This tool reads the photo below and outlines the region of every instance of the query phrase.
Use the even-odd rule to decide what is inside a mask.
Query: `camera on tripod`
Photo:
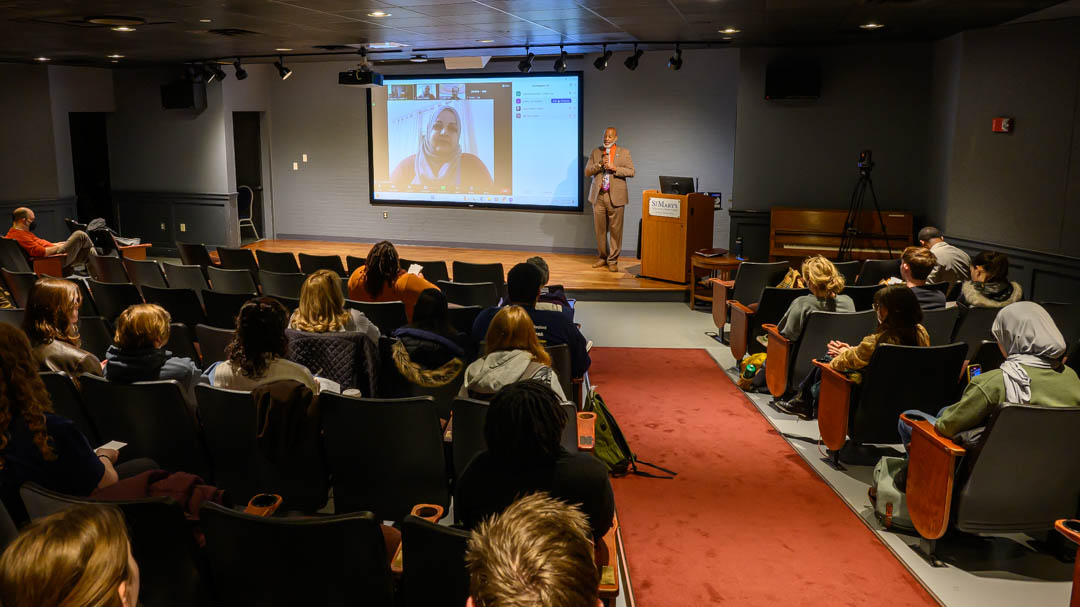
[[[868,173],[872,169],[874,164],[872,161],[872,150],[864,150],[860,152],[857,166],[862,174]]]

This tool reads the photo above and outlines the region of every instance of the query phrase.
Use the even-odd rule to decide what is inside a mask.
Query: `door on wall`
[[[238,193],[243,185],[249,187],[252,192],[252,220],[260,236],[266,237],[263,207],[262,164],[260,125],[261,112],[233,112],[234,155],[236,182]],[[248,227],[241,230],[241,239],[243,243],[255,241],[255,235]],[[240,208],[242,214],[246,209]]]
[[[106,122],[107,113],[98,112],[70,112],[69,117],[73,172],[78,221],[86,223],[95,218],[104,218],[109,226],[114,228],[118,227],[111,197],[111,191]]]

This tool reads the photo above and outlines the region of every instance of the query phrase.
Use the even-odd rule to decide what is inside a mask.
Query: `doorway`
[[[233,112],[234,148],[234,163],[237,191],[241,192],[243,186],[250,188],[252,193],[251,218],[259,235],[266,237],[263,205],[261,119],[261,112]],[[243,228],[240,235],[242,244],[253,242],[257,237],[249,228]],[[244,199],[242,192],[239,200],[241,204],[239,210],[242,216],[246,211],[242,203]]]
[[[70,112],[69,118],[74,184],[77,208],[77,217],[79,222],[86,223],[95,218],[102,218],[114,229],[118,227],[111,197],[111,188],[106,121],[107,114],[99,112]]]

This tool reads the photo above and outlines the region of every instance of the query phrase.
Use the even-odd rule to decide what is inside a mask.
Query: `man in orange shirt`
[[[38,237],[32,233],[36,226],[35,213],[27,207],[21,207],[14,210],[12,216],[13,224],[6,237],[17,241],[30,257],[41,257],[57,254],[66,254],[63,264],[66,271],[74,266],[84,266],[88,260],[93,244],[87,233],[80,230],[73,233],[64,243],[53,243]]]

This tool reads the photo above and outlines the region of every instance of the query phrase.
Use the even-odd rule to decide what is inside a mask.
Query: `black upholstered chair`
[[[959,311],[956,307],[933,310],[924,310],[922,324],[927,331],[930,338],[930,345],[942,345],[951,343],[951,336],[957,320]]]
[[[17,538],[18,534],[18,529],[13,519],[2,502],[0,502],[0,554],[2,554],[9,544]]]
[[[201,357],[195,345],[195,338],[194,327],[183,323],[173,322],[170,325],[170,334],[164,348],[175,356],[188,358],[192,360],[198,368],[203,368]]]
[[[728,318],[730,325],[728,343],[735,360],[740,362],[745,354],[765,351],[765,347],[757,341],[758,337],[765,334],[762,328],[762,324],[777,324],[797,297],[810,294],[808,289],[767,287],[762,290],[758,305],[755,309],[737,300],[729,300]]]
[[[301,273],[300,267],[294,254],[290,252],[275,252],[263,250],[254,251],[258,261],[258,269],[266,271],[280,273]]]
[[[575,395],[575,386],[572,375],[571,368],[571,357],[568,344],[559,344],[555,345],[546,345],[545,349],[551,358],[551,366],[557,377],[567,399],[577,402],[580,400],[580,395]]]
[[[471,334],[472,328],[476,318],[483,309],[480,305],[476,305],[462,306],[458,305],[449,307],[448,312],[448,318],[452,326],[458,331],[467,335]]]
[[[70,277],[65,279],[75,284],[79,288],[82,300],[79,312],[81,316],[101,316],[88,285],[87,279],[80,277]]]
[[[191,289],[197,294],[201,294],[202,290],[210,288],[204,272],[203,268],[195,265],[180,265],[167,263],[163,263],[162,266],[166,276],[169,287],[174,288],[186,288]]]
[[[422,275],[425,279],[433,284],[440,280],[449,280],[449,276],[447,268],[446,262],[441,260],[429,261],[410,260],[402,258],[400,262],[401,269],[408,270],[412,264],[419,264],[422,268]]]
[[[829,340],[836,340],[857,345],[863,337],[873,332],[877,325],[877,318],[873,310],[863,312],[847,313],[814,311],[810,313],[803,326],[802,334],[793,342],[781,336],[775,325],[770,324],[762,326],[768,335],[766,380],[770,393],[779,399],[789,392],[812,370],[814,359],[825,355]]]
[[[236,316],[243,305],[255,295],[243,293],[223,293],[215,291],[203,290],[203,297],[206,313],[206,324],[217,327],[229,329],[234,329]]]
[[[861,371],[862,383],[857,391],[854,381],[845,374],[835,371],[827,363],[813,362],[822,369],[818,414],[818,425],[823,441],[830,451],[834,465],[841,461],[841,451],[848,441],[855,445],[867,443],[897,443],[896,421],[903,411],[916,408],[934,416],[944,406],[954,403],[959,393],[958,375],[962,367],[966,348],[965,344],[955,343],[947,345],[924,347],[883,344],[876,348],[867,366]]]
[[[454,261],[452,265],[453,275],[453,281],[459,283],[478,283],[489,282],[494,284],[499,297],[506,300],[508,295],[505,280],[506,273],[501,263],[483,264],[478,264],[458,261]]]
[[[853,302],[857,312],[867,311],[872,309],[874,295],[885,285],[874,284],[869,285],[845,287],[840,294],[849,296]]]
[[[328,502],[329,478],[321,447],[319,418],[315,417],[295,429],[295,441],[290,449],[289,457],[273,461],[264,455],[257,442],[258,418],[251,392],[230,390],[200,384],[196,389],[199,414],[207,447],[214,465],[215,485],[230,492],[234,503],[245,503],[256,494],[266,492],[283,496],[283,509],[310,512],[318,510]]]
[[[843,276],[847,285],[855,285],[859,271],[862,264],[862,260],[849,260],[851,261],[838,262],[834,262],[834,265],[839,273]]]
[[[91,253],[88,262],[88,270],[91,277],[99,282],[112,283],[126,283],[131,282],[123,263],[120,257],[110,256],[101,256]]]
[[[198,266],[204,269],[208,267],[217,265],[212,259],[208,250],[205,244],[197,243],[185,243],[177,242],[176,244],[183,264]]]
[[[103,317],[112,322],[129,306],[143,303],[143,299],[135,285],[129,282],[121,283],[101,282],[90,278],[88,282],[95,304]]]
[[[139,260],[123,258],[122,264],[131,280],[140,290],[145,286],[151,286],[161,288],[167,287],[168,285],[160,265],[157,261],[147,260]]]
[[[208,481],[212,480],[205,450],[198,434],[196,420],[178,381],[168,380],[119,384],[94,376],[83,374],[80,378],[87,413],[101,436],[128,443],[120,453],[123,459],[146,457],[153,459],[162,468],[172,471],[183,471],[199,475]]]
[[[439,280],[437,285],[449,302],[462,306],[479,306],[481,309],[497,305],[499,301],[498,286],[491,282],[468,283],[445,281]]]
[[[368,512],[312,517],[263,517],[246,514],[206,501],[200,511],[201,526],[204,531],[216,603],[220,605],[258,605],[262,607],[292,607],[298,605],[317,605],[321,607],[352,607],[359,605],[374,607],[393,607],[393,586],[383,537],[378,520]]]
[[[346,299],[346,308],[355,309],[361,312],[373,323],[377,326],[383,335],[389,335],[398,328],[408,323],[404,305],[401,301],[381,302],[360,302]]]
[[[180,607],[213,604],[209,591],[207,562],[180,505],[170,497],[152,497],[143,499],[104,502],[120,508],[128,528],[132,554],[138,565],[141,581],[138,603],[145,607]],[[50,491],[32,483],[25,483],[19,491],[30,517],[35,519],[54,513],[76,504],[102,503],[98,500],[69,496]]]
[[[405,607],[447,607],[464,605],[469,593],[469,575],[465,565],[465,555],[470,532],[431,522],[409,514],[401,523],[402,543],[402,576],[401,589]]]
[[[464,368],[449,382],[442,386],[434,387],[420,386],[410,381],[401,374],[392,356],[392,349],[398,340],[384,336],[380,341],[380,356],[381,368],[379,375],[378,396],[385,398],[401,398],[429,396],[435,401],[440,420],[449,420],[453,402],[459,392],[464,380]]]
[[[103,442],[96,428],[90,420],[86,412],[81,393],[69,375],[63,372],[43,372],[39,374],[50,396],[55,413],[72,421],[93,446],[101,445]]]
[[[366,264],[366,258],[357,256],[347,255],[346,260],[347,271],[349,276],[362,266]]]
[[[987,340],[979,343],[968,361],[968,365],[979,365],[981,372],[987,372],[998,368],[1004,363],[1005,359],[997,342],[991,340]]]
[[[336,272],[339,276],[346,277],[346,270],[339,255],[313,255],[299,252],[298,256],[301,270],[305,275],[310,274],[320,269],[327,269]]]
[[[1077,354],[1076,345],[1080,338],[1080,304],[1047,302],[1041,304],[1051,316],[1069,346],[1066,354],[1071,357]]]
[[[0,267],[13,272],[34,272],[31,262],[27,254],[15,240],[4,238],[0,238]]]
[[[971,359],[982,342],[995,340],[991,332],[992,325],[1000,308],[976,308],[968,308],[958,319],[952,335],[952,342],[962,342],[968,345],[967,359]]]
[[[712,281],[713,287],[712,316],[718,330],[721,334],[728,321],[728,301],[736,300],[748,307],[752,304],[758,303],[764,288],[780,284],[790,267],[787,261],[766,263],[744,262],[737,269],[733,280],[724,281],[717,279]]]
[[[201,324],[196,326],[195,331],[196,337],[200,347],[202,361],[205,369],[215,362],[226,360],[226,348],[234,339],[234,329],[227,329]]]
[[[25,312],[25,308],[11,308],[9,309],[0,309],[0,322],[18,327],[21,327]]]
[[[881,280],[893,277],[900,278],[900,270],[901,260],[897,258],[887,260],[873,259],[869,259],[864,262],[855,283],[856,286],[865,286],[878,284]]]
[[[192,328],[196,325],[205,322],[205,314],[199,298],[196,292],[189,288],[161,288],[150,286],[144,286],[142,290],[143,297],[147,303],[154,303],[164,308],[170,315],[173,322],[183,323]]]
[[[373,511],[380,520],[402,520],[415,504],[425,503],[447,507],[449,500],[448,482],[444,460],[441,427],[435,402],[429,397],[398,399],[371,399],[355,398],[323,392],[320,396],[323,417],[324,445],[333,481],[335,510],[339,512]]]
[[[28,300],[29,292],[38,278],[38,275],[32,272],[17,272],[11,271],[6,268],[0,268],[0,274],[2,274],[4,282],[16,305],[21,308],[25,308]]]
[[[108,320],[102,317],[80,316],[78,323],[82,349],[93,354],[100,360],[104,361],[106,352],[113,343],[114,336],[111,324]]]
[[[223,293],[256,295],[258,291],[255,280],[247,270],[239,269],[223,269],[215,267],[208,267],[207,272],[212,291]]]
[[[260,268],[254,253],[251,249],[226,247],[218,246],[216,249],[218,253],[221,269],[241,269],[248,270],[253,279],[257,279],[257,273]]]
[[[306,277],[303,273],[278,273],[265,270],[259,270],[259,278],[263,291],[263,295],[274,297],[283,297],[293,299],[299,299],[302,287]]]

